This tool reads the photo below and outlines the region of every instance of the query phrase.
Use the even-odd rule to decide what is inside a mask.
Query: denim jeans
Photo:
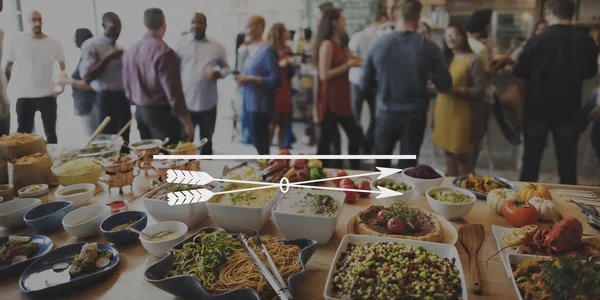
[[[351,94],[353,113],[356,118],[358,126],[361,127],[361,134],[363,134],[364,140],[364,152],[369,153],[373,151],[374,136],[376,117],[376,91],[374,90],[364,92],[360,90],[360,85],[352,84],[351,89]],[[368,128],[366,134],[364,132],[361,125],[361,120],[363,105],[366,100],[369,107],[369,116],[370,116]]]
[[[268,155],[270,152],[269,127],[271,120],[271,115],[268,113],[255,112],[251,112],[245,111],[245,117],[248,123],[249,127],[249,133],[251,142],[255,147],[259,155]]]
[[[201,155],[213,155],[212,143],[212,139],[215,129],[217,110],[216,105],[214,108],[207,111],[199,111],[201,112],[190,111],[190,115],[194,126],[199,126],[199,133],[200,139],[207,138],[208,140],[207,144],[201,149]]]
[[[555,146],[556,157],[558,164],[558,171],[561,184],[577,185],[577,146],[580,134],[580,129],[581,123],[580,119],[568,120],[545,119],[529,115],[524,115],[523,121],[524,141],[524,151],[522,169],[520,177],[520,181],[531,182],[537,182],[538,180],[541,160],[549,131],[552,133]]]
[[[340,124],[345,132],[348,139],[349,146],[348,153],[351,155],[357,155],[359,154],[362,141],[360,133],[360,129],[356,122],[355,118],[353,116],[343,117],[335,114],[328,110],[325,114],[321,124],[320,137],[317,151],[317,155],[326,155],[330,154],[330,148],[332,140],[336,131],[338,131],[337,125]],[[358,169],[361,161],[353,159],[350,166],[354,169]],[[331,167],[333,162],[327,160],[323,162],[324,166]],[[338,152],[332,154],[342,154]]]
[[[375,153],[378,155],[391,155],[398,141],[400,141],[400,155],[415,155],[419,156],[421,145],[422,147],[427,120],[427,111],[405,112],[398,112],[380,111],[376,124],[375,133]],[[402,168],[412,167],[417,164],[417,160],[398,160],[398,168]],[[376,165],[380,167],[389,167],[391,163],[390,160],[377,160]]]
[[[96,101],[98,112],[98,119],[101,123],[107,116],[111,116],[111,120],[102,132],[106,134],[117,134],[122,128],[132,117],[130,104],[126,96],[124,91],[99,91],[96,96]],[[130,133],[130,128],[127,128],[122,135],[125,142],[129,143]]]
[[[34,129],[35,112],[40,111],[47,143],[52,144],[57,144],[56,124],[57,120],[57,99],[49,96],[48,97],[34,98],[21,98],[17,99],[16,111],[18,122],[18,127],[17,131],[21,133],[32,133]]]

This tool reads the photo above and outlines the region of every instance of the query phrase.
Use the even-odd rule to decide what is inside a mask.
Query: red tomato
[[[344,202],[346,203],[353,204],[355,203],[359,196],[357,192],[351,191],[344,191],[345,195],[346,195],[345,198]]]
[[[403,234],[405,229],[405,225],[404,221],[399,218],[395,216],[388,220],[387,227],[387,229],[388,233],[393,234]]]
[[[291,155],[291,154],[288,150],[284,149],[279,151],[279,155]]]
[[[334,177],[339,177],[348,176],[348,174],[343,170],[341,170],[337,172]],[[342,185],[340,185],[341,179],[334,179],[333,182],[338,187]]]
[[[507,201],[503,207],[503,215],[513,226],[520,227],[535,224],[538,218],[538,213],[534,206],[528,204],[530,203],[517,200],[511,200]]]
[[[351,179],[347,178],[340,180],[340,185],[338,186],[342,187],[346,186],[350,186],[354,189],[357,189],[357,187],[355,183]]]
[[[369,181],[365,180],[358,185],[358,189],[369,191],[370,192],[365,192],[359,193],[359,196],[362,197],[369,197],[371,188],[370,183]]]
[[[392,216],[389,211],[388,211],[384,209],[380,211],[379,212],[376,217],[377,223],[382,226],[386,226],[389,220]]]

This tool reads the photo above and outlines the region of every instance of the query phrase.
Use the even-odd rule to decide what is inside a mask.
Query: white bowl
[[[148,214],[158,222],[169,221],[177,221],[185,223],[190,228],[194,227],[208,217],[208,212],[206,202],[202,202],[191,204],[174,206],[170,206],[166,200],[159,200],[150,198],[153,196],[159,191],[165,188],[167,184],[164,184],[143,196],[143,202]]]
[[[385,237],[346,234],[343,238],[337,250],[329,271],[324,292],[324,298],[328,300],[341,300],[331,295],[331,286],[333,279],[333,273],[342,253],[347,250],[349,243],[371,243],[382,242],[399,243],[418,247],[422,247],[426,250],[436,253],[439,257],[451,259],[449,260],[455,259],[455,266],[458,268],[461,281],[462,293],[462,299],[468,299],[468,291],[466,285],[466,281],[459,254],[455,246],[453,245],[412,240],[401,239]]]
[[[214,198],[211,199],[206,203],[209,214],[218,227],[222,227],[225,231],[233,233],[251,233],[255,230],[260,231],[268,221],[272,209],[281,197],[282,195],[279,190],[262,208],[255,208],[239,206],[234,206],[211,202]],[[235,185],[229,186],[234,187]]]
[[[509,266],[516,265],[514,266],[518,265],[523,262],[531,260],[537,260],[548,259],[548,257],[532,255],[520,254],[508,254],[508,258]],[[509,274],[509,278],[511,278],[511,281],[516,292],[519,300],[523,300],[523,298],[521,294],[515,279],[513,275],[513,270],[511,266]]]
[[[405,192],[402,192],[402,195],[383,198],[381,199],[375,199],[374,202],[389,208],[393,204],[397,202],[402,202],[407,203],[412,197],[416,188],[415,189],[415,184],[411,181],[398,175],[392,175],[394,176],[389,176],[382,179],[379,181],[385,181],[390,180],[394,183],[403,183],[411,188],[411,189]],[[376,185],[377,180],[371,180],[371,190],[375,191],[379,191]]]
[[[26,213],[33,208],[43,202],[39,199],[35,198],[23,198],[5,202],[0,204],[0,226],[1,226],[7,229],[14,229],[26,226],[23,218]]]
[[[36,198],[40,199],[44,201],[48,201],[45,197],[48,195],[49,191],[49,186],[46,184],[35,184],[33,185],[38,185],[42,187],[43,188],[39,191],[33,192],[23,192],[22,190],[32,185],[25,186],[20,189],[19,188],[18,194],[20,198]]]
[[[315,240],[322,245],[327,244],[335,231],[340,212],[345,198],[345,193],[333,191],[314,191],[303,189],[290,189],[272,209],[272,217],[277,227],[286,239],[292,239],[305,238]],[[326,216],[308,215],[290,211],[277,210],[283,204],[299,197],[303,198],[307,193],[318,194],[323,194],[331,196],[333,200],[339,202],[339,208],[335,216],[330,217]]]
[[[475,202],[477,199],[475,195],[471,191],[464,189],[456,187],[434,187],[426,191],[426,198],[429,205],[437,214],[449,220],[452,220],[461,218],[470,212],[474,206]],[[461,203],[451,203],[439,201],[430,196],[431,192],[437,191],[438,190],[450,190],[458,192],[466,195],[470,198],[471,202]]]
[[[407,168],[402,171],[402,176],[414,184],[417,194],[424,195],[429,188],[440,186],[445,178],[445,173],[438,169],[432,168],[442,177],[435,179],[422,179],[416,178],[406,175],[406,171],[413,168]]]
[[[167,240],[155,241],[151,241],[144,238],[144,235],[140,235],[140,239],[143,246],[148,252],[158,257],[163,257],[167,255],[171,247],[175,246],[177,244],[185,239],[185,234],[187,233],[188,227],[185,223],[174,221],[168,221],[164,222],[161,222],[145,228],[142,232],[150,235],[154,235],[158,233],[167,231],[179,233],[171,238]]]
[[[82,207],[71,212],[63,218],[62,223],[65,230],[69,235],[80,238],[85,238],[94,236],[100,234],[100,226],[103,221],[110,216],[110,207],[103,205],[89,205],[91,206]]]
[[[94,195],[96,187],[95,184],[83,183],[79,184],[71,185],[64,187],[58,189],[55,193],[55,197],[56,201],[68,201],[73,203],[73,208],[75,209],[83,206],[88,204],[92,199]],[[87,191],[85,192],[72,195],[65,196],[61,195],[62,193],[74,190],[76,189],[87,189]]]

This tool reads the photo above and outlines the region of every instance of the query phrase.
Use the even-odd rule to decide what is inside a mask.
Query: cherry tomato
[[[370,182],[366,180],[364,180],[358,185],[358,189],[364,190],[370,192],[364,192],[360,193],[359,191],[359,196],[362,197],[369,197],[371,188]]]
[[[379,211],[376,217],[377,223],[382,226],[386,226],[389,220],[392,216],[390,212],[384,209],[380,211]]]
[[[355,183],[351,179],[347,178],[340,180],[340,187],[349,186],[353,188],[353,189],[357,189],[357,187]]]
[[[403,234],[406,226],[403,220],[395,216],[391,218],[390,218],[387,223],[387,229],[388,233],[393,234]]]
[[[511,200],[507,201],[503,207],[503,215],[513,226],[520,227],[535,224],[537,220],[538,216],[537,209],[536,211],[535,207],[526,202],[517,200]]]
[[[344,202],[350,204],[354,204],[358,198],[359,196],[357,192],[351,191],[344,191],[345,195],[346,195],[345,198]]]
[[[422,218],[420,217],[416,217],[418,218],[413,219],[411,223],[415,231],[420,231],[422,224]]]
[[[348,176],[348,174],[343,170],[339,170],[334,177],[339,177]],[[340,183],[342,179],[334,179],[333,182],[337,187],[341,186]]]

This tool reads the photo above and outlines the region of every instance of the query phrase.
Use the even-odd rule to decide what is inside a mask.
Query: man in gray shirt
[[[450,91],[452,84],[452,79],[442,55],[441,51],[436,44],[417,32],[422,8],[422,4],[416,0],[402,0],[398,6],[398,17],[396,32],[391,33],[379,39],[372,47],[363,66],[363,73],[361,79],[361,90],[368,91],[377,88],[380,99],[379,105],[379,116],[377,120],[375,132],[375,153],[379,155],[390,155],[395,147],[396,143],[401,140],[400,155],[419,155],[424,136],[429,102],[429,94],[427,90],[427,83],[430,78],[438,89],[444,92]],[[397,163],[399,168],[404,168],[416,165],[416,160],[401,160]],[[378,160],[375,165],[385,167],[390,165],[390,160]]]
[[[176,51],[181,63],[181,72],[182,84],[186,102],[194,126],[199,126],[200,139],[207,138],[208,142],[201,150],[201,155],[212,155],[212,138],[215,128],[218,98],[217,81],[226,76],[229,72],[225,48],[217,42],[206,37],[207,19],[203,13],[195,13],[191,21],[191,29],[189,33],[184,35],[177,47]]]
[[[129,99],[126,97],[123,83],[122,68],[122,61],[123,49],[115,44],[120,35],[121,31],[121,22],[119,17],[113,12],[106,12],[102,18],[102,25],[105,32],[101,35],[90,39],[82,44],[82,58],[79,69],[84,81],[90,85],[97,92],[96,101],[98,112],[99,120],[104,120],[108,115],[111,119],[111,121],[102,132],[108,134],[116,134],[132,118]],[[125,141],[129,143],[129,136],[130,132],[129,127],[122,135]]]

